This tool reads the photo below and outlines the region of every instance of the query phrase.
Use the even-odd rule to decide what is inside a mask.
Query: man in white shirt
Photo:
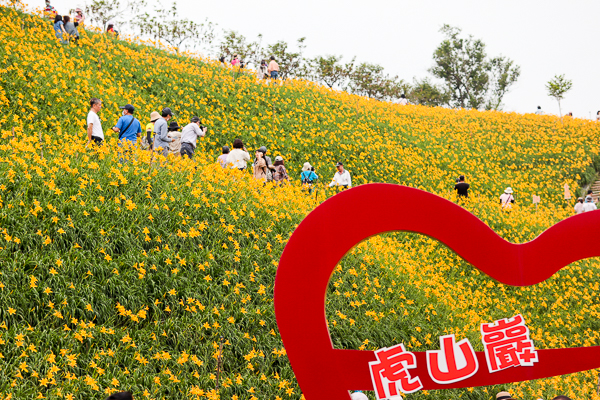
[[[90,101],[91,108],[88,114],[87,119],[87,126],[88,146],[92,140],[98,145],[102,144],[104,140],[104,134],[101,123],[98,113],[102,107],[102,101],[97,98],[92,98]]]
[[[196,116],[191,119],[191,123],[185,126],[182,131],[181,136],[181,148],[180,153],[182,157],[187,155],[191,160],[194,154],[198,137],[204,137],[207,131],[207,128],[200,125],[200,118]]]
[[[330,182],[329,187],[338,186],[336,187],[342,186],[344,189],[352,187],[351,177],[349,172],[344,169],[342,161],[336,164],[337,172],[335,173],[331,183]]]
[[[405,106],[403,105],[408,105],[408,100],[405,95],[406,94],[402,94],[398,102],[398,104],[402,105]]]
[[[597,210],[597,206],[593,201],[593,197],[588,195],[585,200],[585,202],[583,205],[583,210],[584,214],[586,212]]]
[[[538,106],[536,111],[535,114],[538,115],[543,115],[544,113],[541,108],[541,106]]]

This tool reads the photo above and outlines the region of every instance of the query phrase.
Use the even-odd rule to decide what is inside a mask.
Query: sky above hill
[[[432,0],[409,1],[403,0],[340,1],[322,0],[259,2],[244,0],[199,1],[195,0],[179,0],[177,4],[182,15],[199,22],[207,18],[218,25],[219,30],[232,29],[251,39],[262,33],[264,37],[263,43],[271,43],[281,39],[293,44],[299,37],[306,37],[306,56],[332,54],[343,55],[346,62],[356,55],[357,62],[368,62],[383,65],[387,72],[408,81],[429,76],[428,70],[432,65],[432,54],[443,38],[439,30],[443,24],[460,27],[464,33],[482,39],[490,56],[503,55],[513,59],[521,68],[521,76],[503,102],[505,111],[534,112],[538,105],[547,113],[558,114],[558,104],[548,96],[544,85],[556,74],[564,74],[573,81],[573,87],[563,102],[563,113],[571,112],[578,118],[595,118],[600,106],[600,50],[594,41],[600,37],[600,0],[578,0],[571,2],[560,0],[529,1],[506,0],[456,0],[452,1]],[[58,11],[76,6],[72,0],[52,0]]]

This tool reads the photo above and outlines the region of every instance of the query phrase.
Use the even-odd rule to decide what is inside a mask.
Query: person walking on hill
[[[182,128],[174,121],[171,121],[168,127],[168,133],[172,140],[169,144],[169,154],[172,154],[179,158],[181,149],[181,132],[178,131]]]
[[[101,121],[98,114],[102,107],[102,101],[97,98],[91,98],[90,101],[90,110],[87,117],[87,128],[88,146],[93,140],[96,145],[101,145],[104,140],[104,133],[102,128]]]
[[[318,180],[318,175],[314,171],[314,169],[309,162],[305,162],[303,166],[302,171],[300,175],[302,185],[307,187],[309,194],[312,193],[312,187],[316,180]]]
[[[541,108],[541,106],[538,106],[536,111],[535,114],[538,115],[543,115],[544,113]]]
[[[500,197],[500,202],[502,211],[503,210],[510,210],[515,202],[514,196],[513,195],[513,191],[511,187],[507,187],[504,192]]]
[[[169,149],[169,144],[172,140],[168,135],[168,122],[172,117],[172,112],[170,108],[167,107],[162,110],[161,117],[155,122],[154,126],[154,130],[155,134],[154,139],[153,148],[158,151],[161,152],[164,157],[167,157]]]
[[[270,75],[271,79],[277,79],[279,74],[279,66],[277,62],[276,61],[274,56],[270,56],[270,61],[268,67],[268,72]]]
[[[147,149],[151,151],[153,147],[153,141],[152,134],[154,130],[155,122],[160,119],[160,115],[157,111],[153,111],[150,116],[150,122],[146,126],[146,136],[143,137],[141,143],[143,149]]]
[[[256,159],[253,166],[253,175],[254,179],[259,180],[267,181],[267,173],[270,172],[266,164],[263,153],[257,150],[255,154],[256,155]]]
[[[586,196],[585,202],[583,205],[583,210],[584,214],[586,212],[597,210],[597,207],[593,200],[592,196],[588,195],[589,196]]]
[[[245,147],[241,139],[238,138],[233,141],[233,150],[228,154],[227,161],[227,165],[231,165],[231,168],[236,168],[243,171],[247,168],[247,162],[250,161],[250,156]]]
[[[64,23],[61,15],[56,15],[54,21],[54,28],[56,37],[59,39],[61,44],[68,44],[68,42],[66,39],[67,33],[64,27]]]
[[[68,34],[68,38],[72,40],[74,44],[75,43],[76,43],[79,38],[79,34],[77,29],[78,23],[76,22],[71,22],[70,17],[68,16],[64,16],[63,18],[64,28],[67,34]]]
[[[277,156],[275,159],[274,168],[275,166],[275,172],[273,175],[273,181],[277,183],[281,184],[285,181],[289,181],[289,177],[287,173],[287,171],[284,164],[284,160],[282,156]]]
[[[459,198],[464,197],[464,198],[468,198],[468,191],[470,187],[470,185],[469,184],[465,182],[465,178],[464,175],[461,175],[458,180],[454,188],[457,192]]]
[[[337,188],[342,187],[342,190],[352,187],[351,176],[349,171],[345,170],[342,162],[337,162],[336,166],[337,170],[329,186],[330,187],[336,186]]]
[[[230,148],[227,146],[223,146],[222,149],[222,153],[217,159],[222,168],[227,168],[228,165],[227,160],[228,156],[230,152]]]
[[[266,79],[269,77],[268,68],[267,64],[265,60],[262,60],[257,73],[257,78],[260,80]]]
[[[125,141],[129,142],[129,144],[135,144],[137,140],[141,135],[141,125],[139,121],[133,115],[136,109],[130,104],[128,104],[119,108],[123,110],[122,116],[119,119],[117,123],[112,129],[114,131],[119,133],[119,141],[123,141],[121,143]]]
[[[267,168],[271,171],[271,175],[272,174],[275,172],[275,168],[270,157],[266,155],[267,153],[267,148],[266,146],[262,146],[258,149],[258,151],[262,152],[266,163]]]
[[[580,197],[577,199],[577,203],[575,205],[574,210],[576,214],[580,214],[584,212],[583,207],[584,198]]]
[[[198,116],[194,116],[189,124],[184,127],[181,134],[181,148],[180,153],[182,157],[186,156],[190,159],[192,159],[194,155],[197,144],[197,138],[206,136],[207,128],[200,125],[200,120]]]

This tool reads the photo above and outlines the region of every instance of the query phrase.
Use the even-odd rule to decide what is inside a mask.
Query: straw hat
[[[499,392],[496,396],[496,400],[512,400],[512,397],[509,392],[503,391],[504,392]]]
[[[310,171],[312,167],[310,163],[308,162],[304,163],[303,166],[302,171]]]
[[[153,122],[157,121],[160,117],[161,117],[159,113],[155,111],[153,111],[150,116],[150,121]]]

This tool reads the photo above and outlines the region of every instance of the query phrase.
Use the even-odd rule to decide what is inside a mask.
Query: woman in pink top
[[[235,67],[235,66],[239,66],[240,62],[239,58],[238,60],[238,56],[236,53],[233,57],[232,62],[231,60],[231,65]]]
[[[279,66],[277,62],[276,63],[275,58],[276,57],[272,56],[270,58],[270,62],[268,67],[268,71],[272,79],[276,79],[278,78],[279,70]]]
[[[83,10],[80,8],[76,8],[75,12],[76,12],[74,19],[76,23],[77,21],[80,26],[84,24],[85,18],[85,17],[83,14]]]

